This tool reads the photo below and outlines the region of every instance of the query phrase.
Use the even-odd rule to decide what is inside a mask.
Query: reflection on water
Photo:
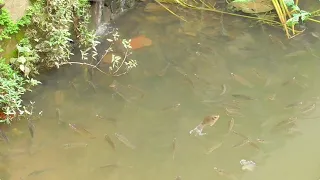
[[[242,19],[224,16],[223,34],[219,15],[209,14],[201,24],[195,19],[189,24],[183,23],[167,13],[147,14],[138,9],[120,19],[117,26],[123,36],[129,38],[144,35],[152,40],[151,46],[135,50],[133,54],[140,64],[129,75],[113,78],[95,72],[90,82],[85,78],[81,66],[64,67],[43,77],[43,85],[34,91],[30,100],[35,101],[35,111],[43,111],[43,116],[38,120],[32,120],[33,139],[29,135],[28,122],[22,121],[5,130],[10,143],[1,142],[0,171],[1,179],[19,180],[24,179],[66,179],[70,180],[95,179],[140,179],[241,179],[245,180],[284,179],[319,179],[320,158],[318,140],[319,113],[317,109],[319,98],[319,54],[314,50],[320,47],[319,40],[310,37],[308,32],[301,36],[291,40],[285,40],[282,32],[262,26],[252,26]],[[203,129],[204,136],[189,135],[189,131],[212,115],[219,115],[218,119]]]

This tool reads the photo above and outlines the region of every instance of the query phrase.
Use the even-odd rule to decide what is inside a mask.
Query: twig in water
[[[100,72],[106,75],[110,75],[109,74],[103,71],[96,66],[91,64],[78,62],[62,62],[64,63],[60,63],[59,66],[62,65],[70,64],[68,65],[76,64],[89,66],[96,69]]]

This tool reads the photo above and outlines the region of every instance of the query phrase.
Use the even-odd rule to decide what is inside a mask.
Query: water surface
[[[43,84],[26,98],[35,102],[35,113],[43,110],[43,116],[38,120],[34,120],[35,128],[34,139],[30,138],[26,120],[13,125],[6,132],[10,140],[10,144],[1,143],[1,179],[17,180],[21,179],[66,179],[70,180],[99,179],[121,180],[164,179],[175,179],[178,175],[183,179],[241,179],[245,180],[284,179],[298,180],[319,178],[320,148],[317,142],[319,121],[318,105],[320,84],[318,79],[319,75],[320,55],[316,50],[320,47],[320,41],[311,35],[312,28],[294,39],[286,40],[282,30],[255,24],[246,20],[224,15],[222,23],[218,14],[207,14],[201,22],[194,13],[188,17],[189,23],[181,21],[167,12],[145,13],[141,7],[121,17],[114,26],[118,28],[122,37],[129,38],[144,35],[152,40],[151,46],[135,50],[133,55],[140,65],[124,77],[110,77],[96,72],[90,80],[95,86],[96,90],[88,83],[82,67],[75,65],[61,68],[41,77]],[[220,115],[220,119],[211,127],[204,127],[205,136],[190,135],[189,131],[198,125],[207,115]],[[257,166],[253,172],[243,172],[239,163],[241,159],[256,161]],[[232,130],[248,138],[251,143],[238,146],[245,138],[228,131],[229,122],[234,117],[234,123]],[[115,93],[109,86],[115,80],[120,84],[122,97]],[[83,131],[77,133],[71,129],[69,123],[84,127],[91,135]],[[208,149],[222,142],[220,147],[208,154]],[[255,100],[246,100],[232,95],[246,95]],[[129,88],[128,84],[145,92],[142,98],[140,92]],[[105,140],[105,133],[109,136],[115,148]],[[75,55],[72,61],[77,61],[81,55],[75,50]],[[122,135],[126,140],[117,139],[115,133]],[[226,171],[219,174],[214,167]],[[103,54],[105,42],[99,48]],[[57,108],[60,113],[60,120],[56,114]],[[301,102],[291,108],[291,103]],[[180,106],[170,109],[179,102]],[[176,137],[175,144],[173,150],[173,141]],[[311,108],[314,103],[316,108]],[[224,93],[222,86],[226,88]]]

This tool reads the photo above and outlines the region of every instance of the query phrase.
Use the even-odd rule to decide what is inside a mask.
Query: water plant
[[[275,26],[283,28],[288,38],[292,38],[302,33],[305,29],[297,29],[296,26],[308,21],[320,23],[320,21],[312,18],[320,15],[320,9],[313,12],[309,12],[305,10],[301,10],[298,5],[298,0],[271,0],[272,2],[268,1],[258,0],[234,0],[230,2],[226,1],[228,5],[237,6],[237,10],[241,9],[245,14],[240,14],[233,11],[228,11],[217,8],[208,1],[202,0],[189,1],[187,0],[156,0],[157,3],[166,9],[172,14],[182,20],[187,21],[184,17],[171,10],[166,4],[174,4],[183,8],[202,11],[212,12],[224,14],[246,18],[250,19],[255,20],[260,23],[268,24],[272,26]]]

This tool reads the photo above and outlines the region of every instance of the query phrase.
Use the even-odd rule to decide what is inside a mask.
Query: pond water
[[[112,77],[96,72],[89,81],[81,66],[75,65],[62,67],[41,77],[42,85],[37,88],[26,98],[35,102],[34,113],[43,111],[43,115],[38,119],[34,119],[35,130],[33,139],[29,134],[27,121],[21,121],[10,126],[5,132],[10,140],[9,144],[1,142],[0,180],[42,179],[51,180],[55,179],[82,180],[89,179],[100,180],[115,180],[214,179],[265,180],[269,179],[316,180],[320,178],[320,146],[318,142],[320,121],[320,112],[317,108],[320,96],[319,68],[320,64],[320,53],[314,50],[320,48],[320,41],[316,34],[316,26],[307,23],[309,28],[303,34],[287,41],[282,30],[248,21],[240,18],[206,13],[201,20],[197,13],[190,14],[186,23],[164,11],[149,13],[145,13],[142,6],[119,18],[115,25],[122,37],[129,38],[144,35],[152,40],[152,45],[134,50],[133,55],[139,65],[126,76]],[[210,115],[220,115],[213,126],[206,125],[201,133],[207,133],[202,136],[188,133]],[[256,163],[253,169],[249,168],[245,171],[240,163],[242,159]],[[80,53],[76,50],[72,61],[79,61]],[[109,87],[111,83],[117,83],[118,91]],[[102,55],[105,42],[100,47]]]

